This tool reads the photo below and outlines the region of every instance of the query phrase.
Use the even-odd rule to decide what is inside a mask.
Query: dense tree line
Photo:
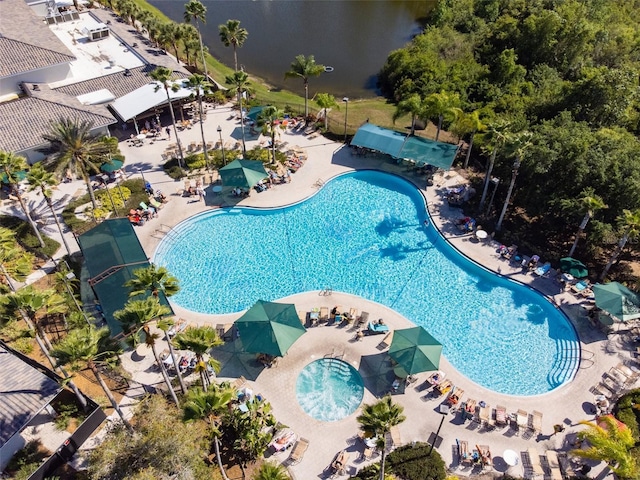
[[[623,234],[627,226],[620,221],[626,211],[637,212],[640,208],[640,100],[639,76],[640,68],[640,22],[635,14],[640,7],[640,1],[590,0],[441,0],[431,14],[424,32],[405,47],[390,54],[379,76],[381,91],[398,104],[399,111],[415,113],[424,120],[443,121],[442,112],[424,110],[429,99],[444,94],[456,100],[447,105],[444,126],[463,138],[479,133],[474,144],[484,162],[496,151],[494,174],[502,180],[496,199],[504,199],[516,156],[513,136],[527,132],[527,146],[521,150],[521,162],[506,224],[508,231],[524,234],[538,231],[541,237],[560,239],[552,256],[565,254],[585,211],[580,203],[585,191],[599,196],[607,207],[596,212],[587,229],[588,242],[579,246],[578,253],[610,253],[613,245]],[[505,138],[501,145],[491,133],[497,125],[506,125]],[[471,128],[464,111],[480,116]],[[407,108],[408,98],[418,102],[419,108]]]

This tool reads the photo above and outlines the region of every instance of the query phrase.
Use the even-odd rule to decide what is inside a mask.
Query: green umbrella
[[[633,319],[640,318],[640,295],[630,290],[623,285],[617,282],[612,282],[605,284],[599,284],[593,285],[592,290],[595,296],[596,306],[613,316],[625,322]]]
[[[19,182],[25,179],[27,175],[26,171],[22,170],[15,173],[15,177]],[[6,173],[2,173],[0,176],[0,181],[3,183],[8,184],[9,182],[8,177]]]
[[[109,162],[105,163],[101,165],[100,170],[107,173],[111,173],[116,171],[122,168],[124,162],[122,160],[114,159],[113,159]]]
[[[571,275],[576,278],[583,278],[588,276],[588,271],[586,267],[583,263],[578,260],[571,257],[567,257],[560,259],[560,267],[562,272],[567,273]]]
[[[407,374],[414,374],[427,371],[438,370],[442,349],[442,345],[422,327],[411,328],[394,331],[393,339],[389,351],[389,356],[397,362]]]
[[[259,116],[266,107],[264,106],[258,106],[256,107],[252,107],[249,111],[245,116],[245,118],[248,118],[252,120],[252,121],[256,121],[258,116]]]
[[[251,188],[261,180],[268,176],[263,163],[259,161],[249,160],[235,160],[219,170],[223,185],[229,187],[236,187]]]
[[[241,317],[235,322],[245,351],[251,353],[261,353],[276,356],[284,356],[293,343],[306,331],[293,304],[283,304],[259,300]]]

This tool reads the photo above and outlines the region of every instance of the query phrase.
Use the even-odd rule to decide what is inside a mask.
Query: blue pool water
[[[323,421],[336,421],[346,417],[355,411],[361,403],[364,392],[363,382],[359,373],[346,362],[332,358],[327,358],[314,361],[303,368],[297,379],[296,386],[296,397],[303,410],[313,418]]]
[[[424,197],[413,185],[396,176],[374,171],[359,171],[340,176],[330,181],[309,199],[290,207],[275,209],[229,208],[201,214],[182,223],[160,242],[153,262],[167,267],[181,282],[181,291],[171,299],[182,307],[199,312],[215,314],[236,312],[246,309],[259,299],[270,301],[297,293],[328,288],[357,295],[392,308],[416,324],[424,327],[443,344],[443,353],[452,364],[470,379],[492,390],[513,395],[535,395],[554,389],[573,377],[578,364],[579,344],[574,330],[565,317],[536,291],[489,272],[457,253],[434,228],[423,224],[426,217]]]

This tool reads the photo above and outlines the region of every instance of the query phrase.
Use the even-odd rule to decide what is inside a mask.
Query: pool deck
[[[349,148],[320,136],[307,136],[287,130],[280,137],[289,147],[300,146],[307,152],[308,158],[303,167],[291,176],[291,183],[276,186],[262,193],[252,192],[248,198],[239,199],[212,191],[212,185],[206,185],[206,202],[201,202],[178,195],[185,182],[172,180],[162,172],[161,153],[171,141],[160,141],[140,147],[132,147],[121,141],[120,147],[127,159],[125,169],[128,176],[138,175],[141,169],[145,178],[170,198],[158,217],[135,230],[143,247],[151,259],[164,232],[197,213],[234,205],[269,207],[291,204],[313,195],[322,183],[341,173],[357,169],[375,169],[403,176],[415,184],[425,195],[433,223],[460,252],[488,269],[535,288],[550,298],[570,319],[579,335],[582,349],[581,363],[574,380],[548,394],[526,397],[499,394],[474,383],[459,372],[443,357],[440,368],[454,384],[465,390],[464,400],[469,397],[493,406],[504,405],[509,413],[522,409],[530,413],[535,409],[543,413],[542,434],[536,438],[517,437],[510,427],[489,432],[468,421],[463,425],[459,414],[446,416],[440,434],[442,441],[438,449],[448,467],[457,475],[477,474],[478,470],[459,467],[453,451],[457,440],[467,440],[471,446],[488,444],[494,457],[494,472],[502,473],[508,469],[501,456],[505,448],[523,452],[534,446],[542,456],[547,449],[568,450],[581,421],[595,418],[591,412],[593,397],[589,390],[611,366],[631,359],[621,334],[606,335],[590,326],[583,304],[550,278],[540,278],[511,266],[497,254],[495,243],[475,241],[471,235],[460,235],[452,222],[463,215],[459,209],[449,207],[441,193],[445,187],[461,183],[465,180],[454,170],[436,175],[433,185],[427,186],[424,178],[418,178],[380,156],[360,157],[352,155]],[[384,359],[383,336],[367,336],[355,342],[355,330],[351,327],[320,326],[312,328],[296,342],[276,367],[265,369],[254,378],[256,372],[247,370],[233,355],[223,360],[223,372],[230,377],[246,375],[250,387],[270,401],[276,418],[311,442],[302,462],[290,468],[296,479],[327,478],[327,469],[337,452],[345,448],[351,452],[348,473],[352,474],[364,464],[359,459],[364,445],[357,440],[358,426],[356,418],[360,410],[340,421],[327,423],[314,420],[302,411],[295,398],[295,381],[298,373],[309,361],[329,355],[338,356],[358,368],[362,356],[377,355]],[[425,398],[425,391],[417,391],[427,375],[421,374],[418,382],[404,393],[394,395],[394,400],[404,407],[407,420],[398,427],[402,443],[428,440],[431,433],[436,431],[442,417],[437,410],[440,400]],[[294,303],[301,314],[324,305],[330,309],[337,305],[369,312],[371,319],[383,318],[392,330],[412,326],[410,321],[387,307],[355,296],[339,292],[324,295],[316,290],[277,300]],[[159,375],[150,372],[152,355],[139,346],[135,352],[124,355],[123,363],[135,380],[143,384],[160,383]],[[232,110],[227,106],[209,110],[205,124],[207,140],[217,140],[215,128],[221,124],[225,140],[239,124],[232,117]],[[233,322],[242,312],[225,315],[196,314],[173,305],[176,316],[187,319],[190,323],[215,325]],[[194,128],[180,133],[182,144],[200,140],[199,128]],[[79,181],[61,185],[57,197],[84,188]],[[603,479],[609,472],[601,466],[592,469],[589,477]],[[552,436],[554,424],[565,424],[566,431]],[[364,403],[375,402],[375,396],[365,389]],[[525,475],[521,461],[510,474]],[[289,452],[276,455],[279,461],[286,461]],[[249,149],[259,141],[255,140],[246,143]],[[125,398],[124,403],[134,405]]]

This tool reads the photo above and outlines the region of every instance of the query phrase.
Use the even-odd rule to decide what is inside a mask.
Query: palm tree
[[[23,179],[28,166],[25,158],[10,152],[0,151],[0,169],[2,173],[3,180],[10,186],[12,194],[17,198],[28,222],[37,238],[41,248],[45,247],[44,241],[39,231],[37,226],[32,218],[19,189],[19,182]]]
[[[507,135],[509,128],[509,124],[505,122],[496,122],[489,125],[486,133],[482,135],[486,147],[485,152],[490,149],[491,153],[485,176],[483,191],[479,205],[478,210],[482,212],[484,205],[488,190],[492,172],[498,150],[503,147],[507,140]]]
[[[94,326],[90,325],[80,329],[71,330],[52,350],[51,355],[62,365],[70,365],[75,372],[85,367],[90,369],[112,405],[129,431],[133,432],[132,425],[125,419],[124,414],[102,376],[98,367],[102,364],[108,364],[117,358],[117,345],[110,341],[110,330],[106,327],[98,330]]]
[[[228,407],[232,399],[236,396],[235,388],[214,384],[211,390],[205,391],[198,387],[191,390],[185,399],[183,408],[184,420],[189,421],[204,419],[208,423],[212,433],[217,460],[219,468],[224,478],[227,478],[224,469],[220,455],[220,443],[219,438],[221,434],[220,429],[224,415],[228,412]]]
[[[585,458],[606,462],[611,470],[620,478],[637,478],[638,467],[635,457],[630,451],[635,445],[635,440],[632,432],[628,426],[620,422],[610,415],[598,417],[597,422],[580,421],[579,423],[589,428],[578,433],[578,439],[588,441],[589,448],[572,450],[569,454]]]
[[[394,124],[401,117],[406,114],[411,114],[411,128],[410,135],[414,135],[415,131],[415,123],[417,118],[424,109],[424,105],[420,96],[416,93],[401,101],[397,105],[392,118]]]
[[[148,293],[157,298],[161,292],[167,297],[177,294],[180,288],[177,278],[169,273],[165,267],[159,267],[152,263],[148,267],[140,268],[133,271],[134,278],[126,281],[125,286],[131,289],[129,296],[131,297]]]
[[[174,325],[175,325],[175,321],[171,318],[161,318],[157,321],[157,327],[165,333],[165,339],[168,345],[172,361],[179,383],[183,395],[187,394],[187,388],[184,382],[182,374],[180,370],[179,362],[176,356],[174,351],[172,339],[170,337],[169,332]]]
[[[464,163],[463,168],[467,169],[473,145],[475,134],[483,131],[486,129],[486,125],[480,120],[480,111],[476,110],[466,113],[458,109],[459,113],[456,117],[453,128],[461,137],[468,135],[470,135],[469,143]]]
[[[240,110],[243,155],[246,155],[245,135],[244,126],[244,115],[242,98],[244,93],[250,93],[249,75],[242,71],[236,71],[231,75],[226,76],[225,79],[226,84],[231,85],[235,88],[237,96],[237,100]]]
[[[113,313],[114,318],[123,325],[123,330],[133,345],[137,345],[140,340],[141,333],[143,334],[145,344],[151,348],[157,365],[161,372],[170,394],[174,402],[179,406],[179,402],[165,368],[158,354],[156,346],[156,341],[160,336],[156,333],[152,333],[149,324],[159,317],[169,314],[171,311],[167,306],[161,305],[156,297],[151,296],[143,300],[131,300],[125,304],[124,308]]]
[[[51,144],[45,151],[53,153],[49,160],[56,165],[56,174],[61,179],[63,173],[69,170],[77,177],[81,177],[85,182],[91,201],[94,210],[98,208],[90,178],[91,173],[99,173],[99,164],[104,156],[112,153],[109,145],[91,134],[92,122],[66,118],[54,123],[49,132],[42,137]]]
[[[309,77],[318,76],[324,72],[325,66],[316,64],[313,54],[306,57],[301,54],[295,57],[295,60],[291,63],[290,70],[285,73],[285,78],[301,78],[304,84],[305,98],[305,108],[304,112],[306,121],[308,114],[308,91]]]
[[[520,164],[531,144],[532,132],[524,131],[514,135],[509,135],[509,149],[515,156],[512,172],[512,177],[501,213],[495,227],[496,231],[500,230],[507,210],[516,179]]]
[[[435,141],[438,141],[439,136],[444,118],[452,113],[452,109],[459,104],[459,97],[457,94],[453,94],[443,91],[439,93],[434,93],[426,97],[424,103],[424,109],[422,113],[425,119],[437,118],[437,131]]]
[[[215,329],[209,326],[198,326],[189,328],[175,336],[173,340],[179,349],[192,351],[196,356],[197,361],[196,370],[200,375],[204,391],[206,392],[209,385],[211,383],[207,366],[202,356],[210,349],[223,343],[219,337]],[[209,363],[219,372],[220,364],[212,358]]]
[[[49,209],[55,222],[68,255],[71,256],[71,251],[64,234],[62,227],[53,207],[52,196],[52,192],[50,188],[58,184],[53,174],[46,171],[41,163],[36,163],[30,170],[27,175],[27,180],[29,184],[29,191],[39,190],[43,195]]]
[[[252,478],[252,480],[290,480],[291,478],[283,466],[276,463],[264,462],[260,468]]]
[[[573,244],[568,254],[569,258],[573,256],[579,240],[589,221],[596,211],[603,209],[608,208],[601,197],[595,194],[593,188],[590,187],[585,189],[581,193],[581,197],[578,199],[582,208],[586,213],[579,227]]]
[[[172,70],[166,67],[159,66],[150,73],[152,79],[159,83],[156,87],[156,91],[163,87],[166,93],[170,112],[171,115],[173,128],[179,153],[179,165],[182,169],[184,165],[184,159],[182,147],[178,137],[178,133],[177,129],[175,116],[169,90],[176,91],[179,89],[178,85],[170,81],[173,74]]]
[[[212,90],[212,84],[208,82],[204,76],[198,74],[194,74],[189,77],[187,87],[196,93],[199,106],[200,122],[200,127],[204,153],[206,169],[209,170],[209,161],[208,152],[204,132],[204,124],[203,95]]]
[[[182,27],[182,25],[175,22],[170,21],[164,25],[163,29],[169,44],[173,47],[174,53],[177,61],[180,63],[179,50],[178,46],[184,35],[184,30]]]
[[[640,209],[632,211],[625,209],[622,215],[617,218],[623,230],[623,234],[618,243],[611,257],[600,276],[598,281],[603,282],[613,264],[619,256],[629,240],[638,237],[640,234]]]
[[[334,107],[339,109],[339,105],[336,101],[334,96],[327,93],[318,93],[315,98],[316,103],[323,109],[324,125],[326,131],[328,128],[328,120],[327,109]]]
[[[273,164],[276,164],[276,157],[275,136],[278,129],[282,129],[285,127],[280,123],[285,113],[274,106],[270,105],[265,107],[260,113],[257,118],[257,124],[262,130],[263,135],[269,135],[271,139],[272,159]]]
[[[360,425],[360,429],[368,436],[376,439],[377,446],[381,451],[381,459],[380,480],[384,480],[385,456],[385,437],[392,427],[404,422],[406,418],[403,414],[403,407],[393,403],[391,396],[389,394],[379,401],[373,404],[365,404],[362,408],[362,412],[356,419]]]
[[[185,4],[184,21],[189,24],[191,20],[195,21],[197,31],[200,45],[201,60],[202,60],[205,77],[208,80],[207,64],[205,59],[204,50],[200,28],[200,22],[206,25],[206,14],[207,8],[198,0],[190,0]]]
[[[237,48],[242,47],[248,36],[248,31],[244,28],[240,27],[240,20],[230,20],[229,19],[226,24],[219,25],[219,35],[222,42],[226,47],[233,46],[235,71],[238,71]]]
[[[31,272],[36,258],[33,254],[26,252],[16,244],[15,237],[15,233],[11,230],[0,226],[0,272],[4,278],[10,290],[15,292],[16,288],[13,282],[14,279],[21,282],[24,281]],[[2,283],[2,293],[6,293],[6,287]]]

